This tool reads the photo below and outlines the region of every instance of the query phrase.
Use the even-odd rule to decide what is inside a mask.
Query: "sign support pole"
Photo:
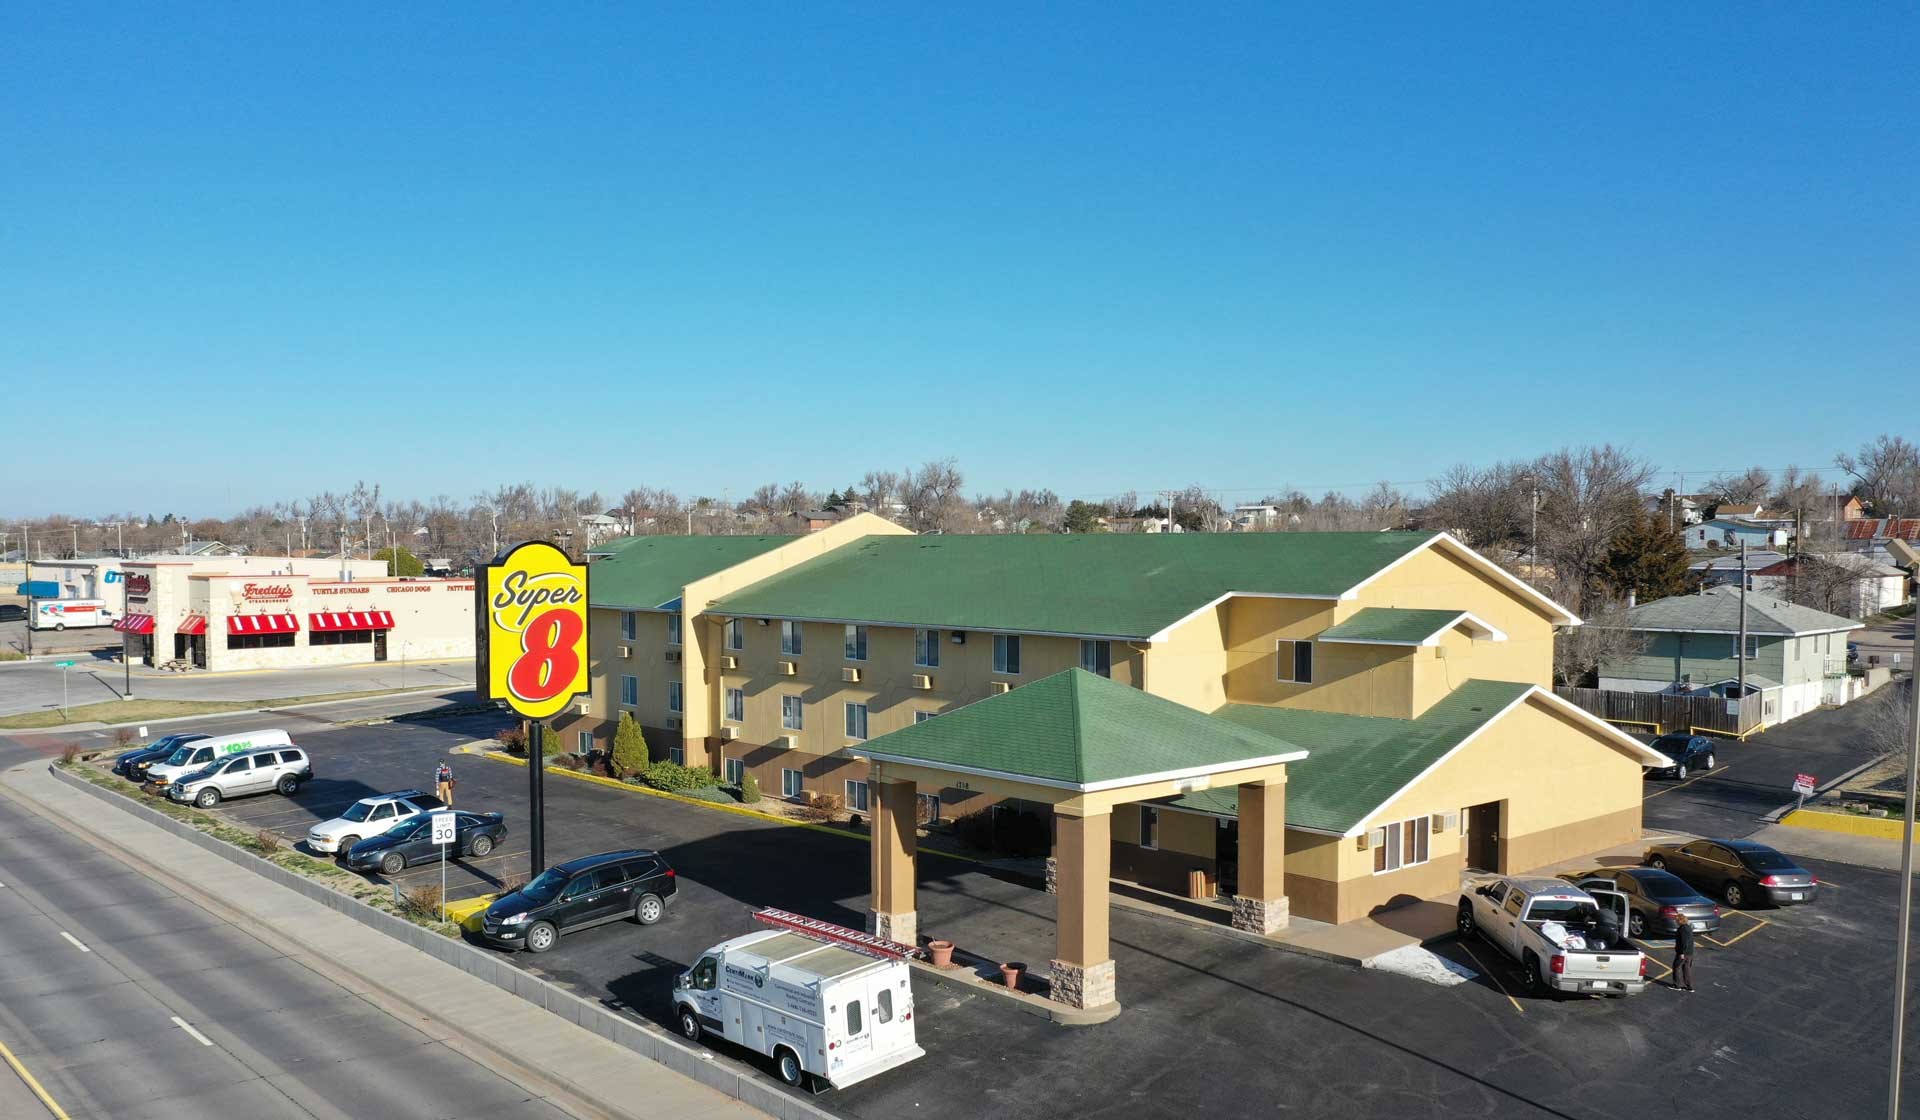
[[[530,721],[528,740],[529,806],[530,879],[539,875],[547,869],[544,854],[544,797],[543,784],[545,728],[541,720]]]

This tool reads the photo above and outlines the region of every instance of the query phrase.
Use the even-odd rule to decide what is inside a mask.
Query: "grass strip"
[[[74,723],[99,722],[110,724],[158,721],[164,719],[372,697],[420,691],[416,688],[393,688],[262,699],[214,700],[158,700],[102,701],[64,709],[53,709],[15,714],[0,719],[0,729],[30,729],[56,727]]]

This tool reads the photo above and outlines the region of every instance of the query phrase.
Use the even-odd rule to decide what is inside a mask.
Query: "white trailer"
[[[908,958],[916,952],[909,946],[787,912],[767,909],[756,912],[754,918],[775,928],[731,939],[709,949],[675,982],[675,1012],[682,1033],[693,1042],[708,1032],[774,1059],[781,1080],[798,1087],[813,1076],[838,1089],[851,1086],[924,1055],[915,1038]]]

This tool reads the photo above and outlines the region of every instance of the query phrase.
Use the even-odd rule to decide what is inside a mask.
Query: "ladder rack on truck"
[[[763,924],[831,942],[881,959],[898,960],[917,958],[923,954],[915,947],[806,916],[774,908],[761,908],[753,913],[752,917]]]

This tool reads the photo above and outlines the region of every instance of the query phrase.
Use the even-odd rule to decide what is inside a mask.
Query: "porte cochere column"
[[[1288,926],[1290,911],[1284,883],[1285,840],[1285,779],[1280,779],[1244,784],[1238,788],[1239,848],[1239,892],[1233,899],[1232,927],[1268,936]]]
[[[916,828],[916,784],[911,781],[887,781],[874,774],[870,786],[873,796],[871,855],[872,904],[868,914],[867,931],[907,945],[917,945],[916,878],[917,835]]]
[[[1110,955],[1108,918],[1111,853],[1111,815],[1102,807],[1095,815],[1079,816],[1056,810],[1055,877],[1057,916],[1057,948],[1050,970],[1050,999],[1081,1008],[1094,1008],[1116,1001],[1115,965]]]

